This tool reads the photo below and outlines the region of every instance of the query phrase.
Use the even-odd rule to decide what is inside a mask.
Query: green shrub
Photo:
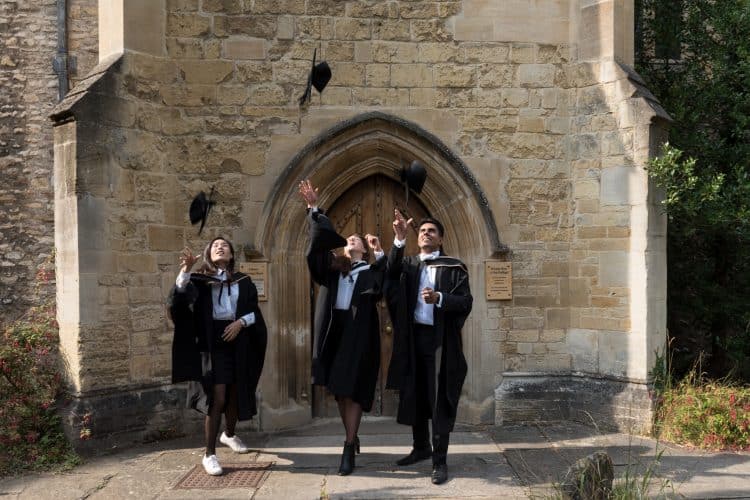
[[[31,309],[24,317],[7,327],[0,338],[0,476],[16,473],[23,470],[37,470],[75,465],[79,460],[63,432],[61,420],[56,411],[57,403],[63,395],[63,384],[58,347],[58,333],[54,307],[50,305]]]
[[[714,450],[721,449],[750,450],[750,388],[731,384],[703,380],[694,369],[687,377],[673,387],[665,391],[658,412],[660,437],[668,441]]]

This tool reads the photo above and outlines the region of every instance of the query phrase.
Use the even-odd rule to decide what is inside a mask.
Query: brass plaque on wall
[[[250,276],[258,291],[258,301],[267,301],[268,285],[268,261],[253,261],[251,262],[243,262],[239,264],[239,271]]]
[[[485,261],[485,278],[486,300],[512,300],[512,263],[505,261]]]

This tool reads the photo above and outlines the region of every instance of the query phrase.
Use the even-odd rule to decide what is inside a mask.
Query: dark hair
[[[226,268],[229,277],[233,276],[235,263],[235,252],[232,243],[227,239],[221,236],[219,236],[211,240],[205,248],[203,252],[203,262],[198,271],[199,273],[208,274],[214,274],[217,272],[217,268],[211,259],[211,249],[214,242],[218,240],[224,240],[228,245],[232,256]]]
[[[363,236],[361,234],[357,233],[353,233],[352,236],[354,236],[360,239],[361,240],[364,251],[362,258],[364,261],[369,263],[370,252],[369,249],[367,242]]]
[[[430,223],[436,226],[440,237],[444,237],[444,226],[438,220],[431,217],[428,217],[421,219],[417,227],[419,229],[425,224]]]

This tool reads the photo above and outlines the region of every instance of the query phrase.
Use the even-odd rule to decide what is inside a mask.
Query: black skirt
[[[222,337],[224,330],[233,321],[229,320],[214,320],[211,351],[211,358],[214,384],[231,384],[235,383],[236,358],[235,349],[235,345],[236,339],[229,342],[224,341]]]
[[[327,389],[339,400],[343,398],[349,398],[361,405],[365,412],[371,412],[380,364],[380,344],[379,331],[364,325],[360,328],[346,328],[352,321],[352,310],[334,310],[330,333],[337,346],[330,362],[329,376],[326,385]]]

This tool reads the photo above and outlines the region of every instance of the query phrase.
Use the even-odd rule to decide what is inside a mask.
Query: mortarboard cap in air
[[[326,61],[315,64],[317,49],[315,49],[313,58],[312,67],[309,75],[305,92],[299,100],[300,106],[311,99],[311,88],[314,87],[320,94],[331,79],[332,73],[330,67]]]
[[[196,225],[199,221],[201,223],[198,234],[200,235],[205,224],[210,210],[213,205],[215,205],[215,201],[213,201],[214,188],[212,187],[208,196],[202,191],[195,196],[191,203],[189,210],[189,216],[191,224]]]
[[[410,166],[401,170],[401,181],[406,184],[408,188],[420,194],[426,180],[427,174],[425,166],[419,160],[413,160]]]

